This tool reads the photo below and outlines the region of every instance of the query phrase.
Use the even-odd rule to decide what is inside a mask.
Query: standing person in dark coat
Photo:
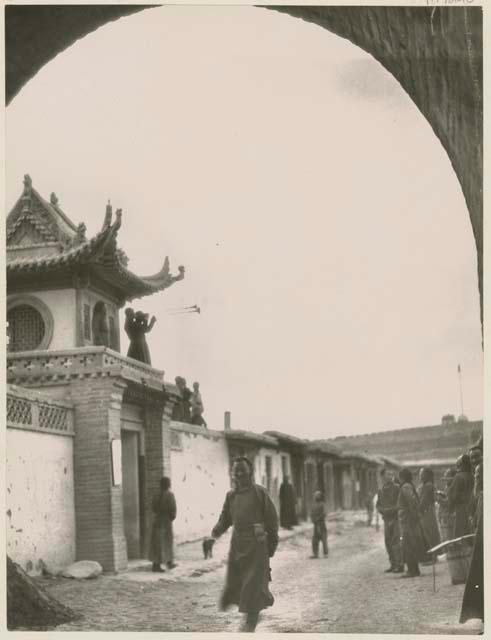
[[[234,488],[227,493],[220,517],[212,532],[212,537],[217,538],[233,525],[233,530],[228,559],[226,582],[220,603],[222,611],[232,604],[238,604],[240,612],[246,614],[241,631],[254,632],[258,622],[260,611],[274,604],[274,599],[269,589],[270,573],[269,559],[274,555],[278,544],[278,519],[275,507],[265,488],[253,482],[253,470],[251,462],[246,457],[237,457],[232,466],[232,471]]]
[[[173,539],[173,522],[176,516],[176,503],[174,495],[170,490],[171,483],[169,477],[163,477],[160,482],[160,491],[154,498],[152,502],[152,509],[154,516],[152,527],[150,543],[150,559],[152,562],[152,571],[157,572],[164,572],[160,564],[166,564],[167,568],[171,569],[177,566],[174,562]]]
[[[443,491],[436,491],[436,498],[438,505],[438,518],[441,540],[446,541],[452,539],[455,526],[455,514],[449,511],[448,496],[449,489],[457,472],[455,468],[448,468],[444,473],[442,479]]]
[[[482,462],[482,437],[480,442],[474,446],[469,450],[469,455],[471,466],[471,472],[474,478],[474,486],[475,484],[475,476],[477,468]],[[478,520],[476,511],[478,506],[477,503],[478,494],[473,490],[469,504],[469,515],[473,530],[477,529],[477,520]]]
[[[311,511],[311,519],[314,525],[314,528],[312,540],[312,550],[313,554],[310,558],[318,558],[319,548],[319,544],[322,543],[324,557],[328,556],[327,534],[326,517],[326,513],[322,494],[320,491],[316,491],[314,495],[314,502]]]
[[[474,547],[464,593],[460,619],[460,623],[465,623],[468,619],[477,618],[484,621],[484,586],[483,563],[483,469],[483,462],[477,465],[475,472],[476,511],[477,523],[476,536],[474,542]]]
[[[397,505],[402,547],[403,560],[407,566],[407,572],[400,577],[415,577],[420,575],[419,562],[424,561],[426,557],[427,546],[424,539],[423,532],[420,521],[419,499],[415,488],[412,482],[412,473],[408,468],[404,468],[399,472],[399,477],[401,485],[399,493]]]
[[[419,473],[420,484],[418,492],[421,518],[421,523],[427,544],[432,548],[440,543],[440,535],[436,518],[435,501],[434,475],[432,469],[428,467],[423,467]],[[431,555],[428,555],[425,562],[432,562]]]
[[[463,454],[457,460],[456,464],[457,472],[449,489],[448,496],[449,508],[450,512],[455,513],[454,539],[471,533],[470,509],[470,505],[473,489],[473,482],[470,459],[467,454]]]
[[[285,475],[279,491],[280,513],[280,524],[282,528],[291,529],[298,524],[298,521],[296,511],[296,502],[294,489],[289,480],[289,476]]]
[[[402,573],[404,570],[402,559],[397,503],[399,492],[399,485],[394,482],[394,474],[391,470],[382,469],[380,473],[382,480],[382,486],[377,495],[376,508],[381,515],[384,521],[384,536],[386,549],[389,557],[390,565],[384,572]]]

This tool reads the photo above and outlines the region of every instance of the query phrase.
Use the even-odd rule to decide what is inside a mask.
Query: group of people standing
[[[435,489],[433,470],[428,467],[421,468],[419,475],[419,487],[415,486],[411,472],[407,467],[400,470],[397,482],[392,471],[385,469],[381,470],[382,486],[378,493],[376,507],[384,521],[385,544],[390,563],[387,573],[401,573],[403,577],[413,578],[420,575],[420,564],[432,563],[427,551],[442,542],[459,538],[475,533],[475,539],[469,537],[469,544],[473,546],[473,554],[464,599],[460,621],[464,622],[472,617],[483,618],[483,561],[482,538],[483,500],[483,465],[482,438],[477,444],[457,459],[455,466],[446,470],[442,478],[443,486],[441,490]]]
[[[402,577],[412,578],[420,575],[420,563],[432,562],[427,550],[439,545],[440,539],[457,538],[476,532],[476,541],[462,608],[461,623],[472,617],[483,617],[483,570],[482,529],[483,507],[482,442],[458,458],[455,468],[446,471],[443,478],[444,490],[435,490],[433,471],[426,466],[420,470],[418,488],[414,485],[411,471],[407,467],[400,470],[397,482],[393,472],[387,469],[381,471],[382,485],[377,495],[376,506],[384,521],[385,543],[390,563],[386,572],[400,573]],[[291,530],[298,523],[294,490],[286,476],[280,490],[280,519],[266,489],[253,481],[253,465],[247,457],[239,456],[232,463],[232,489],[227,493],[219,519],[211,533],[211,538],[216,539],[233,526],[228,558],[226,580],[220,603],[222,611],[235,604],[244,615],[242,631],[253,632],[258,622],[260,611],[272,605],[274,601],[269,585],[271,578],[270,560],[276,552],[279,540],[279,525]],[[151,540],[152,571],[163,571],[162,564],[171,570],[174,566],[172,523],[176,516],[176,505],[168,478],[162,478],[160,491],[153,501],[154,519]],[[328,556],[326,515],[322,493],[316,491],[310,516],[314,525],[312,541],[312,558],[317,558],[321,542],[324,556]]]
[[[376,507],[384,521],[385,543],[391,566],[385,572],[401,573],[405,577],[415,577],[420,575],[420,564],[431,563],[431,558],[428,554],[428,550],[436,546],[442,541],[458,538],[476,532],[480,511],[482,514],[482,444],[478,444],[467,453],[458,457],[455,467],[447,470],[443,477],[443,490],[435,489],[433,469],[424,466],[419,472],[419,487],[414,486],[412,472],[407,467],[400,470],[397,482],[392,471],[385,469],[381,470],[382,486],[378,493]]]

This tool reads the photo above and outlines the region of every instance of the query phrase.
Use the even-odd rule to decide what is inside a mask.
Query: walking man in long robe
[[[233,525],[233,530],[229,553],[226,580],[219,607],[224,610],[235,603],[246,617],[240,631],[254,632],[259,618],[259,612],[273,604],[275,600],[269,589],[270,573],[269,559],[274,555],[278,544],[278,519],[275,507],[265,488],[253,482],[253,471],[251,462],[246,457],[239,457],[233,462],[232,471],[234,488],[227,493],[220,517],[212,532],[212,537],[217,538]]]

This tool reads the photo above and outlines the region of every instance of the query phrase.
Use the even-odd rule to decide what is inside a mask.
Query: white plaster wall
[[[177,505],[177,515],[174,525],[174,534],[177,543],[200,538],[209,535],[219,516],[227,492],[230,488],[228,448],[225,439],[209,431],[204,434],[191,433],[181,430],[180,435],[182,451],[172,449],[171,454],[171,472],[172,490],[175,494]]]
[[[75,561],[75,523],[73,457],[73,438],[64,436],[7,428],[7,447],[6,500],[7,554],[31,574],[40,574],[43,562],[49,570],[54,572]]]
[[[278,510],[279,508],[279,489],[283,478],[281,456],[287,456],[287,468],[291,468],[290,454],[286,452],[280,452],[266,447],[260,448],[255,459],[255,481],[259,484],[267,488],[266,475],[266,457],[271,456],[271,483],[270,496]]]
[[[53,316],[54,323],[52,340],[48,348],[50,350],[59,350],[76,348],[76,304],[75,289],[60,289],[56,290],[38,291],[28,294],[39,299],[47,305]]]

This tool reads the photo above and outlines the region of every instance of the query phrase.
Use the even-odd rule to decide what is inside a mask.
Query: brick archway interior
[[[482,8],[465,6],[455,7],[372,7],[277,6],[260,9],[279,11],[310,22],[348,39],[374,57],[396,78],[427,120],[446,151],[462,188],[467,205],[476,245],[482,323],[483,193],[483,152],[482,145],[483,129]],[[29,80],[49,61],[76,41],[110,21],[159,5],[55,6],[12,5],[6,7],[6,100],[8,104]]]

